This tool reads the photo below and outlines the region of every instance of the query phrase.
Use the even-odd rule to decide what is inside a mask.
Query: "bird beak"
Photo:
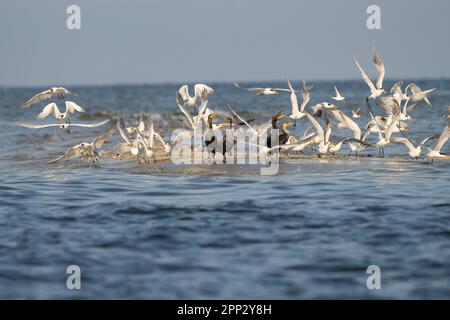
[[[281,114],[280,114],[276,116],[276,120],[279,120],[285,117],[287,115]]]
[[[286,126],[290,126],[295,124],[295,122],[288,122],[287,121]]]

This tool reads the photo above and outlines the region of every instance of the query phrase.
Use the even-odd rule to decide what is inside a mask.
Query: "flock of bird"
[[[174,148],[189,139],[200,137],[198,144],[191,148],[198,151],[207,151],[208,156],[214,158],[219,155],[224,159],[233,155],[242,136],[252,138],[250,144],[257,147],[258,155],[275,155],[310,151],[320,156],[327,155],[335,156],[344,145],[348,145],[351,154],[358,156],[367,148],[378,147],[378,156],[383,157],[385,147],[391,144],[402,144],[406,147],[410,158],[417,159],[422,156],[428,159],[449,159],[450,156],[440,152],[450,136],[450,115],[446,115],[447,122],[441,134],[426,137],[418,143],[406,134],[409,130],[408,121],[412,120],[411,113],[417,105],[425,104],[432,108],[428,95],[436,89],[423,90],[414,83],[409,83],[403,91],[403,82],[396,82],[388,92],[383,86],[385,68],[381,59],[373,47],[372,58],[377,74],[376,83],[372,81],[354,56],[354,62],[370,92],[365,99],[367,110],[370,116],[369,122],[362,128],[352,119],[361,117],[361,108],[352,111],[351,117],[343,112],[338,105],[346,103],[346,97],[334,86],[335,96],[331,98],[337,103],[325,102],[309,106],[311,92],[313,88],[305,83],[297,90],[288,79],[287,84],[288,88],[273,88],[267,87],[245,88],[235,83],[237,88],[262,96],[269,95],[290,94],[291,112],[278,112],[268,121],[260,125],[251,124],[256,119],[246,119],[240,115],[228,104],[229,116],[221,116],[208,106],[208,98],[215,90],[204,84],[195,84],[194,89],[194,96],[190,96],[188,85],[183,85],[176,94],[176,103],[184,118],[188,128],[172,136],[171,141],[164,140],[163,135],[155,131],[154,124],[150,115],[142,114],[135,126],[126,126],[123,119],[117,120],[107,131],[90,142],[83,142],[71,147],[61,156],[51,161],[51,163],[67,160],[78,157],[97,163],[102,159],[123,159],[136,158],[139,163],[150,163],[156,161],[157,154],[164,153],[169,156]],[[57,123],[40,125],[36,124],[18,123],[18,125],[32,129],[55,127],[65,130],[69,133],[72,127],[97,128],[111,121],[110,120],[94,123],[71,123],[71,114],[85,112],[85,108],[72,101],[65,101],[65,111],[61,112],[55,102],[46,105],[35,119],[41,120],[53,115]],[[56,98],[63,100],[66,95],[78,95],[62,87],[55,87],[35,95],[22,106],[26,108],[45,100]],[[109,150],[102,150],[103,145],[118,130],[122,141]],[[288,130],[290,126],[296,126],[298,121],[305,121],[306,129],[302,136],[296,136]],[[344,138],[336,139],[331,132],[336,128],[349,130],[350,135]],[[367,139],[372,132],[378,139],[370,144]],[[383,112],[375,115],[374,107]],[[301,94],[302,100],[300,105],[297,93]]]

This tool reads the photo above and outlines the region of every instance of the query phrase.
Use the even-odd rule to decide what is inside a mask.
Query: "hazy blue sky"
[[[94,84],[253,80],[283,80],[287,78],[312,80],[325,79],[346,79],[359,77],[351,58],[355,54],[369,73],[375,72],[370,61],[370,47],[374,45],[385,62],[388,78],[429,77],[450,77],[450,1],[396,0],[347,0],[343,1],[327,0],[302,1],[298,0],[189,0],[80,0],[76,1],[50,0],[0,0],[0,85]],[[366,9],[371,4],[378,4],[382,11],[382,30],[369,31],[366,26]],[[66,25],[66,9],[71,3],[81,6],[81,30],[67,30]]]

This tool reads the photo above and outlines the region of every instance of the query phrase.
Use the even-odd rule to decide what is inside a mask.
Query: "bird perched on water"
[[[336,95],[335,97],[332,97],[333,100],[338,101],[344,101],[345,99],[345,97],[341,95],[336,86],[334,86],[335,91]]]
[[[255,93],[260,96],[267,95],[278,95],[283,92],[290,92],[290,90],[289,89],[279,88],[261,87],[249,88],[245,88],[241,87],[238,83],[234,83],[235,86],[240,89],[245,90],[250,92]]]
[[[73,92],[63,87],[53,87],[51,88],[35,95],[24,104],[23,103],[22,108],[28,108],[32,106],[32,105],[41,101],[56,97],[59,99],[63,99],[65,95],[69,94],[75,96],[80,96],[76,93],[73,93]]]
[[[371,93],[368,97],[374,99],[382,95],[385,91],[383,87],[383,82],[385,74],[385,68],[383,63],[381,59],[376,52],[375,48],[372,48],[373,61],[375,65],[377,72],[377,80],[375,86],[374,84],[367,75],[363,68],[359,64],[355,57],[353,57],[355,63],[361,73],[363,79],[366,83],[370,89]]]
[[[66,123],[70,123],[69,113],[70,114],[72,114],[76,112],[74,111],[82,112],[80,113],[85,112],[85,109],[74,102],[70,101],[66,101],[65,104],[66,108],[64,113],[61,113],[56,103],[51,103],[44,107],[44,108],[41,113],[40,112],[36,118],[37,120],[41,120],[47,117],[51,114],[53,113],[54,116],[56,120],[60,121],[65,120]]]
[[[108,130],[108,131],[94,139],[91,143],[83,142],[74,146],[68,148],[65,153],[61,156],[53,160],[49,161],[49,163],[54,163],[62,161],[66,161],[78,157],[85,157],[94,163],[98,163],[99,159],[99,154],[98,152],[102,147],[105,142],[112,134],[115,130],[114,126],[112,128]]]
[[[188,85],[184,85],[179,88],[177,95],[177,99],[182,106],[188,108],[196,106],[196,105],[199,100],[203,105],[208,99],[209,95],[214,93],[214,90],[210,87],[204,84],[194,84],[194,95],[192,98],[189,93]]]

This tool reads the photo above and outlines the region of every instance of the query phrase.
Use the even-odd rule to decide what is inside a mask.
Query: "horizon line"
[[[42,84],[38,84],[34,85],[30,84],[17,85],[17,84],[12,85],[0,84],[0,88],[5,89],[12,89],[43,88],[55,86],[72,87],[102,87],[109,86],[113,87],[126,86],[154,86],[177,85],[187,84],[190,85],[198,83],[211,84],[217,84],[221,85],[228,84],[232,85],[236,82],[241,83],[277,83],[284,82],[288,80],[298,82],[306,81],[307,83],[318,82],[335,82],[337,83],[359,81],[364,82],[363,78],[356,78],[336,79],[324,79],[326,78],[310,80],[288,78],[282,79],[252,80],[236,80],[232,81],[228,80],[210,80],[176,81],[146,82],[133,82],[89,83],[84,84],[70,83],[48,84],[50,83]],[[424,76],[426,77],[407,77],[403,79],[398,77],[389,78],[385,78],[384,81],[391,81],[395,82],[400,81],[406,81],[410,80],[421,81],[450,80],[449,76],[430,77]]]

